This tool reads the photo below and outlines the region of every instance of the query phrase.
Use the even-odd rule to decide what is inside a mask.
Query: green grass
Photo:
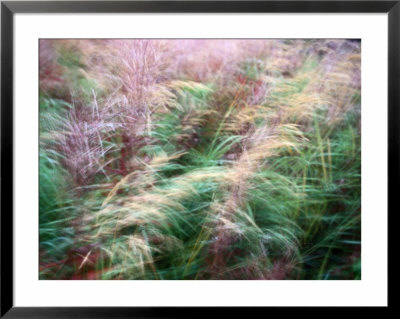
[[[167,80],[164,88],[157,82],[160,94],[167,94],[168,106],[164,105],[166,97],[160,97],[160,106],[146,111],[129,123],[133,105],[124,105],[123,90],[115,100],[107,96],[111,90],[102,91],[90,75],[90,69],[81,57],[86,52],[84,47],[79,51],[62,53],[57,63],[66,68],[66,81],[81,91],[76,101],[51,97],[51,92],[42,93],[40,104],[40,199],[39,230],[41,279],[282,279],[361,279],[361,151],[359,90],[350,86],[342,90],[339,103],[337,92],[331,88],[339,83],[326,82],[323,93],[318,93],[323,79],[335,76],[326,75],[321,61],[314,56],[309,56],[287,76],[283,69],[276,74],[274,60],[263,56],[243,58],[237,65],[237,73],[246,81],[238,81],[235,74],[222,84],[210,82],[202,83],[181,79]],[[262,82],[269,80],[265,97],[259,105],[248,105],[248,101]],[[78,156],[86,156],[87,167],[80,164],[72,165]],[[265,77],[271,68],[272,80]],[[79,69],[84,69],[89,75],[84,77]],[[83,127],[79,134],[73,127]]]

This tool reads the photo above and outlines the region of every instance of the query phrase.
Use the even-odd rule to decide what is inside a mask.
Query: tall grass
[[[361,228],[360,43],[346,40],[41,40],[40,85],[40,279],[361,279]]]

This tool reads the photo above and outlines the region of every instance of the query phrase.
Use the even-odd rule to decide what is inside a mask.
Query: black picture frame
[[[1,8],[1,282],[1,318],[106,318],[189,317],[211,313],[215,315],[226,315],[226,308],[221,308],[163,307],[83,307],[15,307],[13,300],[13,137],[13,18],[15,13],[119,13],[123,12],[150,13],[194,13],[239,12],[254,13],[258,12],[273,13],[388,13],[388,19],[388,150],[388,217],[392,223],[388,222],[388,233],[393,234],[389,227],[394,227],[392,216],[395,212],[395,201],[399,184],[399,158],[400,130],[399,121],[400,82],[400,1],[395,1],[1,1]],[[297,315],[309,310],[305,307],[286,308]],[[248,309],[242,307],[234,310],[236,314],[248,315]],[[389,296],[388,306],[380,309],[388,310],[392,304]],[[330,310],[337,312],[337,308]]]

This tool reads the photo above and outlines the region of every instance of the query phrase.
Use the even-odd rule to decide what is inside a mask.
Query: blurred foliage
[[[39,246],[41,279],[246,279],[361,279],[361,148],[360,123],[360,42],[342,40],[40,40],[40,65]]]

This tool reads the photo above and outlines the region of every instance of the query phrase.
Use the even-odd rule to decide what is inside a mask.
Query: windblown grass
[[[40,56],[40,279],[361,279],[361,228],[360,42],[337,40],[42,40]]]

